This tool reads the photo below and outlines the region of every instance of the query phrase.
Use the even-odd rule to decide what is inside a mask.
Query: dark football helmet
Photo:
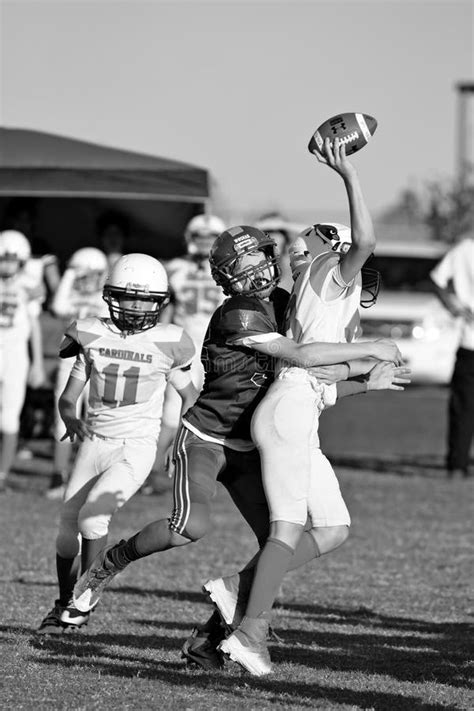
[[[281,275],[281,271],[275,251],[277,243],[268,235],[255,227],[243,225],[230,228],[226,230],[216,239],[211,248],[209,258],[212,276],[216,282],[223,290],[226,295],[256,295],[265,296],[273,290],[278,283]]]

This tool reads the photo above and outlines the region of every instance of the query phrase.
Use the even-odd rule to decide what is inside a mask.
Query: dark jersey
[[[237,345],[243,338],[275,332],[282,332],[285,310],[289,296],[286,291],[276,288],[267,302],[254,296],[232,296],[214,312],[208,327],[201,355],[201,360],[205,370],[205,380],[203,388],[195,404],[186,412],[184,420],[203,434],[222,440],[227,439],[250,440],[250,421],[255,410],[273,380],[274,363],[271,357],[245,346]]]

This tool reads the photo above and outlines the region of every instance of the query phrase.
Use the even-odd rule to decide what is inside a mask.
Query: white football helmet
[[[103,290],[103,297],[108,305],[111,318],[113,322],[121,331],[130,334],[150,329],[157,324],[161,310],[169,301],[168,281],[166,271],[160,262],[149,255],[136,253],[123,256],[116,262],[106,280]]]
[[[0,278],[8,278],[14,275],[20,271],[31,256],[31,249],[29,241],[21,232],[14,230],[6,230],[0,233]]]
[[[218,216],[202,214],[194,217],[188,224],[185,231],[185,237],[188,254],[198,259],[203,259],[209,256],[210,249],[214,241],[226,228],[225,224]]]
[[[85,247],[76,251],[71,257],[67,266],[75,272],[74,287],[80,294],[90,294],[98,292],[102,289],[107,272],[108,264],[105,254],[99,249],[92,247]]]
[[[352,243],[351,228],[338,223],[320,223],[311,226],[302,231],[291,246],[289,250],[291,268],[295,279],[298,268],[303,264],[325,253],[335,252],[344,256],[350,250]],[[362,287],[361,306],[367,308],[373,305],[376,301],[380,287],[380,273],[376,270],[364,266],[361,271]]]

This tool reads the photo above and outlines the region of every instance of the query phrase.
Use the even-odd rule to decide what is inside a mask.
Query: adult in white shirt
[[[438,295],[444,305],[452,315],[462,320],[461,335],[451,382],[451,389],[448,407],[448,432],[447,471],[449,478],[457,475],[468,476],[469,451],[474,433],[474,232],[471,230],[449,251],[430,274]]]

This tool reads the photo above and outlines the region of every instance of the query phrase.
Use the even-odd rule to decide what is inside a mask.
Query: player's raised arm
[[[329,139],[325,139],[324,152],[328,165],[342,177],[346,188],[349,204],[352,239],[352,245],[341,261],[340,269],[341,275],[346,283],[350,283],[359,272],[376,247],[376,241],[371,217],[363,196],[358,176],[355,168],[346,157],[345,146],[336,137],[332,148]]]

